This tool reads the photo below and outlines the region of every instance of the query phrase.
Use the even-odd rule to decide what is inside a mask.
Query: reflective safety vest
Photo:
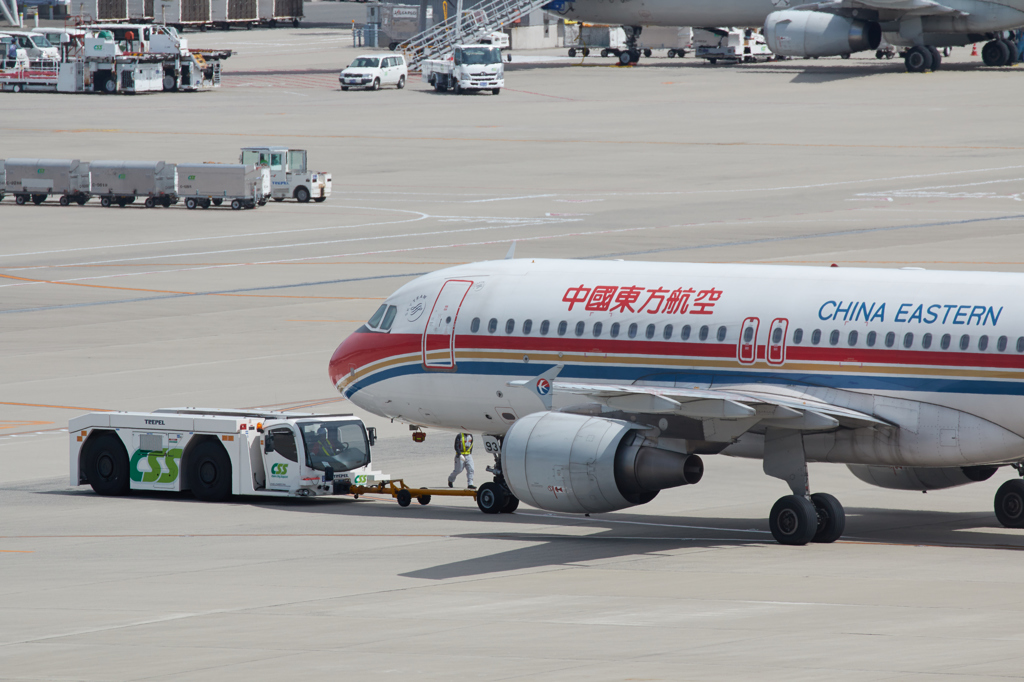
[[[471,434],[461,432],[457,438],[456,448],[457,454],[464,456],[472,454],[472,438]]]

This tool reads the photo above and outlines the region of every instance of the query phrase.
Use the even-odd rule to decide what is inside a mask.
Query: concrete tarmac
[[[899,62],[859,58],[724,67],[655,57],[629,69],[596,58],[512,63],[502,95],[441,96],[415,80],[403,91],[339,92],[336,72],[357,54],[348,32],[309,28],[189,34],[193,45],[234,48],[219,91],[127,97],[0,93],[0,156],[233,162],[241,145],[264,143],[309,148],[310,166],[334,173],[334,193],[324,204],[275,203],[250,211],[83,207],[0,205],[0,680],[263,680],[329,678],[524,680],[899,680],[1000,679],[1021,676],[1024,597],[1017,595],[1024,534],[997,526],[991,496],[1011,471],[968,487],[925,494],[871,489],[837,465],[812,465],[812,489],[834,493],[848,509],[847,536],[831,546],[783,547],[771,541],[766,518],[773,501],[788,491],[754,462],[709,456],[701,484],[663,493],[649,505],[586,519],[521,508],[514,516],[484,517],[469,499],[440,499],[403,509],[387,498],[199,503],[186,494],[103,498],[67,483],[67,419],[90,410],[143,410],[182,405],[299,408],[322,412],[350,411],[326,377],[329,354],[395,289],[413,277],[450,264],[501,258],[515,240],[517,256],[1000,270],[1024,269],[1019,68],[988,69],[959,49],[937,74],[909,75]],[[374,466],[418,485],[442,485],[451,465],[451,434],[430,430],[425,444],[413,444],[405,427],[363,415],[381,434]],[[477,453],[478,484],[488,461]]]

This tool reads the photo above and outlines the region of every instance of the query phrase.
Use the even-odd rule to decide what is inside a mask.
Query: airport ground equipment
[[[302,204],[312,200],[322,203],[331,194],[332,173],[307,171],[307,151],[279,146],[258,147],[242,147],[239,161],[243,164],[252,164],[269,169],[272,188],[272,198],[279,203],[287,198],[294,198]]]
[[[459,0],[454,11],[443,20],[399,45],[398,49],[405,54],[410,70],[415,70],[426,60],[441,59],[452,51],[456,45],[474,44],[481,38],[512,24],[523,16],[552,2],[549,0],[484,0],[467,10],[463,10],[463,2]]]
[[[129,20],[128,0],[72,0],[70,11],[74,16],[87,17],[92,21],[116,22]]]
[[[259,23],[259,15],[257,0],[211,0],[211,19],[214,25],[222,29],[228,29],[232,26],[245,26],[249,28]]]
[[[301,413],[192,408],[177,408],[143,412],[95,412],[69,420],[70,448],[70,482],[73,486],[88,484],[100,495],[125,495],[131,490],[191,491],[195,497],[205,501],[220,501],[232,494],[280,497],[313,497],[345,493],[351,486],[389,478],[371,470],[371,447],[376,441],[375,429],[365,427],[361,420],[350,414],[320,415]]]
[[[253,208],[266,204],[271,195],[270,173],[268,168],[254,165],[230,164],[177,164],[178,195],[188,209],[202,208],[206,209],[213,205],[228,204],[232,209]]]
[[[400,506],[405,507],[409,506],[414,498],[421,505],[428,505],[433,497],[441,496],[460,497],[473,497],[481,511],[488,514],[499,513],[513,513],[518,506],[519,500],[507,492],[507,488],[490,482],[482,484],[478,490],[443,488],[411,488],[401,479],[393,479],[369,484],[348,486],[347,493],[357,497],[366,494],[388,494],[395,498]]]
[[[180,29],[187,27],[201,28],[212,25],[212,0],[154,0],[156,4],[154,11],[154,21]]]
[[[408,72],[403,55],[375,54],[357,56],[350,65],[343,69],[339,75],[339,85],[341,90],[345,91],[354,88],[377,90],[385,86],[393,86],[399,89],[404,89],[408,76]]]
[[[303,4],[302,0],[257,0],[260,21],[272,29],[282,22],[290,22],[294,28],[298,28],[301,20],[304,16]]]
[[[5,193],[13,194],[17,204],[24,205],[30,201],[37,205],[42,204],[51,195],[58,196],[60,205],[66,206],[73,202],[83,206],[91,196],[91,188],[89,164],[78,160],[6,158],[2,163],[5,173],[4,185],[0,190],[0,200]]]
[[[428,83],[438,92],[450,91],[456,94],[488,90],[494,95],[499,95],[504,85],[504,74],[500,48],[488,45],[457,45],[449,56],[438,60],[426,60],[421,63],[422,80]]]
[[[99,196],[102,206],[107,207],[116,204],[121,207],[142,199],[148,209],[160,205],[166,208],[178,202],[177,185],[177,174],[175,165],[163,162],[107,161],[93,161],[90,166],[92,177],[92,188],[94,195]]]
[[[763,35],[751,29],[724,27],[696,29],[694,33],[695,54],[697,58],[702,58],[713,64],[722,61],[734,63],[764,61],[773,59],[773,53],[769,50]]]

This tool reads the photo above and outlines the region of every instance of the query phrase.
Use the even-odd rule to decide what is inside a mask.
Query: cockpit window
[[[388,306],[383,321],[380,326],[380,329],[386,331],[390,330],[397,314],[397,306]]]
[[[376,328],[380,322],[388,306],[385,304],[381,305],[367,323],[367,327]]]

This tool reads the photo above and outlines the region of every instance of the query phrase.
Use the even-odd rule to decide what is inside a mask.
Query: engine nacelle
[[[951,467],[944,468],[902,467],[859,465],[849,464],[848,468],[858,479],[875,486],[890,489],[926,491],[953,487],[989,479],[996,471],[998,467],[988,466]]]
[[[875,50],[880,45],[882,34],[879,23],[862,21],[824,12],[792,10],[783,10],[770,13],[765,20],[764,33],[769,49],[777,55],[812,57],[841,55],[870,49]]]
[[[522,502],[545,510],[572,513],[592,513],[612,511],[650,502],[662,489],[699,482],[703,474],[703,462],[695,455],[686,455],[652,447],[636,425],[617,420],[556,412],[539,412],[527,416],[515,422],[505,435],[502,450],[502,473],[510,489]]]

